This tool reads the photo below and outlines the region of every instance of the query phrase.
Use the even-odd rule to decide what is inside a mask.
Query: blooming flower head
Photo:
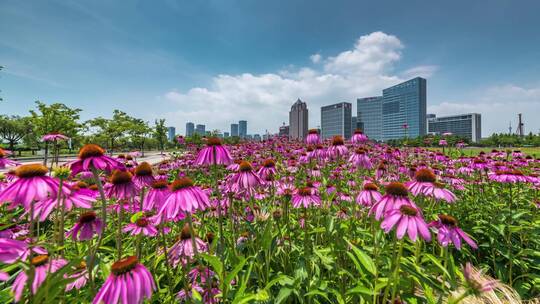
[[[382,198],[382,194],[378,191],[378,186],[373,183],[369,182],[368,182],[363,185],[363,189],[360,192],[356,198],[356,202],[361,205],[368,207],[371,207],[374,203],[378,201]]]
[[[395,209],[399,209],[403,205],[414,205],[414,203],[409,199],[408,195],[408,191],[406,187],[402,183],[396,182],[391,182],[385,186],[386,193],[374,204],[370,210],[370,214],[375,213],[375,219],[379,220],[389,211]]]
[[[436,182],[435,182],[432,187],[424,188],[423,193],[425,195],[429,197],[432,197],[439,201],[441,200],[445,201],[449,203],[454,203],[457,199],[457,198],[453,192],[449,190],[444,187],[444,184]]]
[[[65,290],[67,292],[71,291],[73,289],[79,290],[85,286],[89,278],[89,275],[87,269],[86,262],[82,261],[75,269],[74,273],[67,275],[64,276],[69,279],[75,279],[72,282],[67,284]]]
[[[61,140],[67,140],[68,138],[68,137],[62,134],[55,132],[44,135],[42,138],[42,141],[47,142],[53,142]]]
[[[399,208],[393,209],[387,212],[381,224],[381,228],[387,233],[394,227],[396,226],[396,237],[401,240],[406,233],[411,241],[415,242],[419,234],[424,240],[429,241],[431,240],[431,235],[427,224],[424,220],[419,209],[415,206],[408,204],[402,204]]]
[[[74,206],[79,208],[83,208],[88,209],[92,208],[92,204],[95,200],[94,196],[92,195],[90,191],[81,191],[78,185],[69,185],[64,182],[62,194],[63,207],[66,212],[72,210]],[[40,222],[41,221],[45,221],[50,214],[54,208],[59,208],[61,205],[61,201],[56,197],[49,197],[48,199],[41,201],[37,202],[34,207],[34,218],[38,218]]]
[[[339,136],[334,136],[332,140],[332,144],[328,149],[328,156],[334,159],[336,158],[340,158],[344,157],[348,154],[348,150],[346,146],[344,145],[344,141],[343,137]]]
[[[477,244],[462,230],[458,226],[457,220],[453,217],[448,215],[444,215],[440,214],[438,220],[430,223],[429,226],[437,229],[437,240],[443,247],[447,247],[451,243],[455,245],[458,250],[461,250],[462,239],[474,249],[478,248]]]
[[[208,244],[196,236],[194,236],[196,249],[193,247],[193,243],[191,239],[192,236],[188,224],[186,223],[183,228],[181,232],[179,240],[169,249],[169,260],[175,267],[179,263],[185,264],[195,256],[195,249],[197,253],[206,252],[208,249]]]
[[[310,145],[316,145],[321,143],[320,136],[319,138],[318,130],[314,129],[310,129],[306,138],[306,143]]]
[[[422,168],[415,171],[415,180],[411,182],[407,183],[408,188],[411,193],[415,196],[421,194],[426,190],[432,190],[436,181],[436,176],[433,171],[427,168]]]
[[[222,146],[220,139],[216,137],[212,137],[207,140],[207,146],[200,151],[195,161],[195,165],[214,165],[212,164],[221,165],[228,165],[232,162],[232,158],[229,152],[226,147]]]
[[[135,256],[129,256],[112,264],[110,274],[93,300],[93,304],[98,304],[103,303],[110,304],[125,303],[123,304],[132,303],[137,304],[142,303],[146,299],[150,299],[156,287],[152,274],[141,264]]]
[[[204,192],[198,187],[194,185],[192,180],[186,177],[176,179],[171,185],[171,192],[159,210],[159,216],[168,220],[172,220],[182,213],[186,212],[191,213],[195,212],[198,210],[203,210],[210,206],[210,201],[206,193]]]
[[[7,167],[5,166],[17,166],[21,164],[8,158],[8,157],[11,153],[7,151],[0,148],[0,169],[3,169]]]
[[[170,191],[167,180],[162,179],[158,179],[153,181],[150,186],[150,189],[147,194],[144,198],[143,205],[143,210],[147,211],[155,209],[159,210],[162,205],[171,192]]]
[[[51,197],[55,197],[58,191],[59,185],[58,181],[46,175],[48,171],[46,167],[40,164],[28,164],[19,166],[15,171],[17,179],[0,192],[0,203],[11,202],[10,208],[14,208],[15,206],[22,205],[28,210],[31,203],[35,201],[41,201]]]
[[[253,168],[250,163],[246,161],[242,161],[239,167],[238,172],[233,175],[231,181],[231,187],[233,191],[250,196],[255,193],[258,186],[262,184],[262,180],[260,178],[253,170]]]
[[[361,130],[357,129],[351,138],[351,142],[354,144],[361,144],[367,142],[368,138]]]
[[[95,212],[91,211],[82,214],[79,218],[77,222],[70,231],[66,232],[66,236],[71,236],[74,241],[77,240],[81,241],[93,239],[94,234],[101,235],[103,227],[103,222],[97,217]]]
[[[71,169],[73,174],[85,171],[89,171],[93,168],[109,172],[115,170],[124,168],[124,164],[118,160],[105,155],[105,150],[99,146],[94,144],[87,144],[80,149],[78,157],[79,159],[75,161],[69,163]]]
[[[272,159],[268,159],[263,162],[263,163],[262,167],[258,170],[257,175],[258,173],[259,177],[266,181],[267,177],[272,177],[276,175],[277,171],[275,167],[275,161]]]
[[[112,175],[110,179],[110,183],[105,186],[105,191],[108,197],[112,198],[128,200],[134,196],[137,189],[135,185],[132,180],[132,174],[127,171],[115,170]]]
[[[10,264],[14,263],[19,260],[26,260],[30,254],[30,248],[27,242],[19,240],[0,238],[0,263]],[[32,249],[33,253],[43,254],[47,252],[40,247],[33,247]]]
[[[351,156],[350,155],[349,162],[351,163],[356,167],[367,169],[371,169],[372,168],[372,164],[370,159],[366,152],[366,150],[362,148],[357,148]]]
[[[34,268],[34,274],[31,291],[34,295],[45,280],[48,274],[53,273],[57,271],[68,263],[62,259],[57,259],[51,260],[47,254],[43,254],[32,257],[30,261]],[[15,302],[19,302],[21,298],[26,285],[27,285],[28,277],[26,271],[21,271],[17,276],[14,281],[12,286],[12,290],[14,297]]]
[[[497,285],[499,281],[490,279],[484,276],[481,272],[477,270],[468,262],[467,262],[463,269],[463,273],[465,280],[466,285],[471,293],[477,296],[481,295],[483,293],[493,291]]]
[[[126,226],[123,229],[124,232],[130,232],[131,235],[136,235],[143,234],[146,236],[156,236],[158,232],[157,230],[151,222],[150,220],[144,217],[141,217],[134,222],[136,223],[130,223]]]
[[[321,206],[321,201],[318,195],[313,188],[309,187],[303,187],[294,191],[292,198],[292,204],[294,208],[308,208],[312,206]]]
[[[152,166],[147,162],[142,162],[135,168],[133,181],[137,187],[141,188],[145,187],[149,187],[154,180]]]

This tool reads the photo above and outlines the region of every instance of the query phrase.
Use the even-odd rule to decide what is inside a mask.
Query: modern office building
[[[382,106],[383,96],[377,96],[373,97],[357,98],[357,119],[358,129],[361,129],[370,139],[379,141],[382,140]]]
[[[290,139],[295,140],[303,140],[307,136],[308,132],[308,113],[307,104],[299,99],[291,106],[289,114],[289,135]]]
[[[230,133],[228,132],[224,132],[223,134],[224,138],[226,138],[230,137]]]
[[[194,123],[190,122],[187,122],[186,125],[186,134],[185,132],[186,137],[193,136],[193,135],[195,131],[195,127]]]
[[[167,137],[168,141],[174,141],[176,137],[176,131],[175,127],[171,127],[173,126],[167,128]]]
[[[280,127],[279,128],[279,136],[285,136],[289,137],[289,135],[290,129],[288,125],[284,125]]]
[[[416,137],[425,135],[427,130],[426,111],[426,80],[419,77],[415,78],[383,90],[382,111],[382,140],[386,141],[393,139],[398,139],[406,137]]]
[[[238,123],[238,132],[240,137],[242,138],[246,137],[247,133],[247,121],[244,120],[240,120]]]
[[[356,129],[360,129],[359,126],[357,116],[352,116],[351,124],[353,132],[353,134]]]
[[[197,124],[195,128],[195,133],[201,136],[205,136],[206,135],[205,126],[206,125],[198,124]]]
[[[431,115],[428,119],[428,132],[432,134],[438,134],[451,133],[454,135],[461,136],[469,139],[473,142],[479,142],[481,139],[481,114],[475,113],[467,113],[469,114],[454,115],[450,116],[438,117]]]
[[[231,124],[231,136],[234,137],[238,137],[239,135],[239,125],[237,124]]]
[[[253,136],[253,140],[256,141],[261,141],[262,139],[260,135],[261,134],[254,134]]]
[[[324,139],[331,138],[336,135],[340,135],[347,139],[351,137],[352,133],[352,103],[344,102],[339,103],[327,106],[323,106],[321,109],[321,137]]]

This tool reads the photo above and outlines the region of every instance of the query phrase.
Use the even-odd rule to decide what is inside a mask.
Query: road
[[[137,162],[141,162],[145,161],[151,164],[156,164],[165,159],[168,157],[166,153],[162,155],[160,152],[145,152],[145,157],[141,157],[137,158]],[[34,159],[26,160],[22,159],[17,161],[23,164],[41,163],[44,161],[39,159],[33,158]],[[61,165],[65,163],[76,159],[75,155],[72,157],[61,157],[59,162],[60,164]],[[6,172],[12,169],[14,167],[8,167],[4,169],[0,169],[0,173]]]

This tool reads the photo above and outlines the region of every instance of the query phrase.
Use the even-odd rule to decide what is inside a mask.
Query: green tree
[[[151,133],[152,129],[148,125],[148,123],[141,119],[133,118],[129,127],[129,131],[128,132],[130,136],[131,141],[141,152],[144,158],[144,152],[145,144],[147,141],[147,136]]]
[[[126,114],[126,113],[119,110],[114,110],[112,119],[102,118],[104,117],[98,117],[90,120],[85,123],[92,128],[95,128],[95,136],[103,138],[105,140],[107,148],[111,154],[122,137],[125,137],[131,126],[133,118]]]
[[[163,152],[165,147],[165,143],[167,142],[167,129],[165,126],[165,119],[156,119],[155,121],[154,134],[154,138],[158,141],[159,145],[160,151]]]
[[[2,115],[0,118],[0,137],[8,143],[8,149],[13,151],[16,144],[24,138],[28,134],[32,131],[31,128],[30,119],[27,117],[14,116],[10,116]]]

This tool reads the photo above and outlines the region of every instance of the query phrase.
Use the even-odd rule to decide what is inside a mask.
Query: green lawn
[[[483,147],[470,147],[463,149],[464,156],[473,156],[477,155],[482,151],[488,153],[495,149],[502,151],[510,151],[519,150],[526,154],[530,155],[534,157],[540,158],[540,147],[529,147],[513,148],[509,148]],[[436,147],[430,147],[429,150],[440,151],[442,151],[442,148]],[[455,151],[455,148],[451,149]],[[448,148],[445,149],[448,151]]]

